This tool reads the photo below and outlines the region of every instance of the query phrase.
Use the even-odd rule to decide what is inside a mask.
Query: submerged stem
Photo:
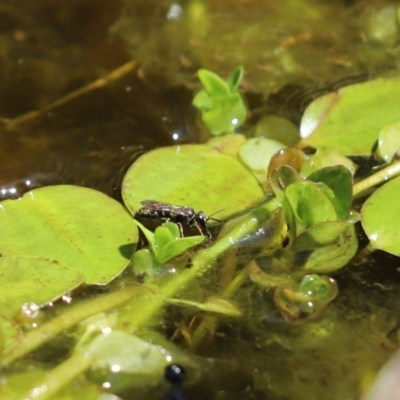
[[[18,358],[32,351],[45,343],[58,334],[70,328],[85,319],[93,315],[119,306],[132,298],[135,292],[131,289],[124,289],[110,294],[97,297],[96,298],[77,305],[69,309],[65,312],[26,334],[24,337],[13,346],[5,350],[0,361],[1,366],[5,367]]]
[[[69,382],[87,369],[91,365],[92,361],[89,357],[86,357],[82,354],[76,353],[68,359],[52,370],[51,374],[36,383],[35,388],[30,389],[28,392],[23,394],[20,398],[27,400],[46,400],[50,399],[63,387]]]

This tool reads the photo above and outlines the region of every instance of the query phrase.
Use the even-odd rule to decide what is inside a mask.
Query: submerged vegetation
[[[184,72],[159,70],[154,58],[140,59],[143,50],[128,33],[127,23],[157,6],[128,0],[112,31],[121,35],[135,59],[54,102],[18,117],[3,120],[4,130],[18,133],[17,143],[28,152],[56,149],[76,134],[70,119],[87,100],[123,87],[125,95],[149,85],[150,102],[140,110],[127,112],[141,122],[141,111],[154,107],[149,117],[160,119],[131,141],[132,147],[113,148],[110,136],[105,139],[105,156],[97,148],[99,139],[87,130],[88,155],[73,162],[71,171],[81,171],[93,162],[93,179],[66,178],[61,167],[38,183],[28,177],[14,186],[3,186],[0,208],[0,397],[6,399],[70,400],[165,399],[325,399],[358,398],[368,389],[377,371],[398,346],[399,313],[397,268],[400,252],[397,218],[400,206],[399,75],[393,65],[393,73],[323,91],[305,108],[299,105],[300,118],[276,111],[278,106],[257,100],[256,92],[280,97],[288,90],[288,78],[298,82],[307,75],[307,63],[300,65],[300,52],[311,51],[326,9],[290,0],[288,15],[303,13],[305,22],[317,21],[309,33],[299,24],[297,34],[287,36],[274,51],[283,73],[271,72],[272,93],[251,70],[258,65],[250,55],[245,60],[229,59],[230,68],[243,64],[222,77],[208,69],[197,68],[199,83],[186,76],[195,68],[194,59],[183,57],[189,43],[174,30],[183,28],[197,49],[201,65],[216,71],[225,60],[224,52],[212,62],[207,57],[211,45],[204,37],[206,31],[215,36],[222,27],[210,25],[212,6],[202,1],[188,1],[187,8],[163,2],[168,22],[165,34],[178,40],[170,57],[179,49]],[[375,68],[388,56],[377,51],[378,44],[395,47],[399,37],[397,7],[388,5],[365,15],[364,42],[354,46],[364,55],[357,60],[365,64],[376,51]],[[185,83],[185,119],[192,117],[191,128],[176,129],[163,101],[175,91],[167,88],[165,98],[159,95],[162,87],[173,72],[169,85]],[[259,33],[259,25],[247,26],[244,19],[237,22],[238,37],[254,46]],[[179,377],[163,380],[166,366],[183,365],[188,378]],[[52,126],[53,112],[59,119],[59,131],[47,141],[42,135]],[[228,55],[234,40],[223,34],[214,51],[221,45]],[[157,40],[136,21],[140,34],[149,36],[149,48],[156,52]],[[243,9],[257,20],[258,2]],[[156,147],[147,136],[154,131],[161,135]],[[113,162],[112,181],[102,167]],[[136,124],[122,124],[122,134]],[[172,134],[169,140],[161,138],[166,129]],[[196,140],[190,140],[190,129],[197,131]],[[339,44],[330,51],[345,51]],[[223,5],[216,2],[215,16]],[[112,152],[124,160],[115,162]]]

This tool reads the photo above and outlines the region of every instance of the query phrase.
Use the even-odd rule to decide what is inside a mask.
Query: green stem
[[[19,341],[13,346],[5,350],[0,361],[3,367],[8,365],[15,360],[42,345],[53,337],[78,323],[86,318],[98,313],[117,307],[131,299],[136,291],[131,288],[117,291],[107,295],[99,296],[94,299],[79,304],[70,309],[59,316],[54,318],[40,326],[36,329],[29,332]]]
[[[270,210],[275,209],[279,203],[271,202],[257,208],[238,225],[229,232],[212,246],[199,252],[193,260],[192,268],[184,270],[162,283],[154,295],[138,295],[135,289],[123,289],[105,296],[99,297],[76,306],[33,331],[29,332],[17,345],[3,352],[2,366],[8,365],[16,359],[33,350],[61,332],[90,316],[121,305],[135,296],[133,307],[135,311],[132,311],[131,326],[139,327],[144,326],[153,319],[163,306],[166,300],[172,298],[187,287],[194,280],[209,270],[214,264],[219,256],[232,246],[237,243],[244,237],[257,229],[260,225],[266,221],[270,214]],[[73,377],[87,369],[91,362],[87,360],[78,368],[73,367],[70,373],[64,371],[74,366],[78,359],[82,361],[82,356],[74,355],[52,371],[51,376],[34,387],[49,387],[48,394],[44,394],[40,399],[47,399],[70,381]],[[248,276],[244,272],[240,276]],[[239,284],[234,280],[234,286]]]
[[[83,354],[77,353],[72,356],[57,367],[52,370],[51,374],[47,375],[40,381],[36,382],[35,387],[22,395],[20,398],[27,400],[46,400],[50,399],[63,387],[84,371],[91,365],[92,361],[89,357],[85,357]]]
[[[203,250],[199,251],[193,259],[192,267],[180,272],[172,277],[160,286],[156,293],[153,297],[135,301],[135,307],[141,312],[132,313],[131,325],[137,327],[144,326],[149,322],[165,303],[165,299],[172,298],[185,289],[195,280],[211,269],[216,262],[217,258],[247,235],[258,229],[260,225],[268,219],[271,210],[277,207],[279,203],[270,201],[251,212],[242,222],[221,238],[212,246]]]
[[[223,291],[220,295],[226,298],[232,298],[237,291],[243,284],[247,280],[249,275],[248,268],[243,268]],[[191,347],[196,348],[204,337],[209,331],[210,321],[203,320],[197,328],[191,338]],[[211,324],[216,327],[215,323]],[[215,318],[213,322],[216,322]]]
[[[400,161],[396,161],[387,167],[364,179],[357,183],[353,187],[353,197],[357,196],[361,193],[375,186],[383,183],[399,175],[400,175]]]

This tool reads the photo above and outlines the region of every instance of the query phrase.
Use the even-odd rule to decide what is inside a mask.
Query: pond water
[[[176,144],[205,142],[209,137],[191,103],[194,94],[200,87],[195,73],[201,66],[226,77],[238,65],[244,65],[245,75],[241,89],[251,112],[243,131],[250,136],[255,123],[263,116],[274,115],[285,118],[298,125],[303,111],[312,100],[329,91],[397,69],[399,61],[399,33],[395,1],[318,0],[269,2],[262,0],[185,0],[178,2],[163,0],[67,0],[51,1],[3,0],[0,5],[0,124],[0,198],[16,198],[32,188],[63,183],[70,183],[97,189],[119,200],[121,180],[127,167],[143,153],[156,147]],[[121,399],[226,399],[327,399],[358,399],[378,370],[396,349],[400,310],[397,293],[400,283],[397,258],[378,251],[366,260],[358,260],[334,275],[339,287],[339,296],[319,318],[287,323],[275,308],[272,294],[246,284],[234,299],[244,312],[239,320],[208,318],[173,305],[149,325],[189,354],[196,355],[187,362],[188,375],[185,395],[169,393],[168,383],[154,379],[141,381],[131,376],[92,371],[76,378],[63,392],[48,399],[117,399],[103,393],[113,393]],[[72,331],[55,339],[50,343],[0,372],[0,398],[19,399],[18,391],[13,389],[24,375],[28,382],[36,382],[32,370],[50,371],[68,357],[78,334]],[[85,288],[72,294],[76,302],[110,293],[131,282],[133,277],[127,273],[107,288]],[[213,336],[206,335],[191,349],[192,326],[202,319],[215,327]],[[208,276],[194,288],[194,296],[215,293],[216,277]],[[56,303],[52,309],[46,309],[40,316],[45,320],[64,311],[69,305]],[[243,266],[249,257],[245,250],[236,262]],[[29,332],[31,322],[23,319],[21,328]],[[112,382],[111,390],[103,382]]]

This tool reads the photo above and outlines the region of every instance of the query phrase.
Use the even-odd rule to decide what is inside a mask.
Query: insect
[[[192,228],[196,228],[201,235],[207,235],[211,240],[212,236],[207,225],[207,221],[211,219],[217,221],[221,222],[213,218],[207,217],[203,211],[196,212],[193,208],[189,207],[180,206],[162,202],[151,200],[145,200],[140,203],[144,206],[136,212],[135,216],[142,219],[165,219],[168,221],[172,221],[178,225],[181,234],[183,237],[183,231],[182,224],[186,224]]]

